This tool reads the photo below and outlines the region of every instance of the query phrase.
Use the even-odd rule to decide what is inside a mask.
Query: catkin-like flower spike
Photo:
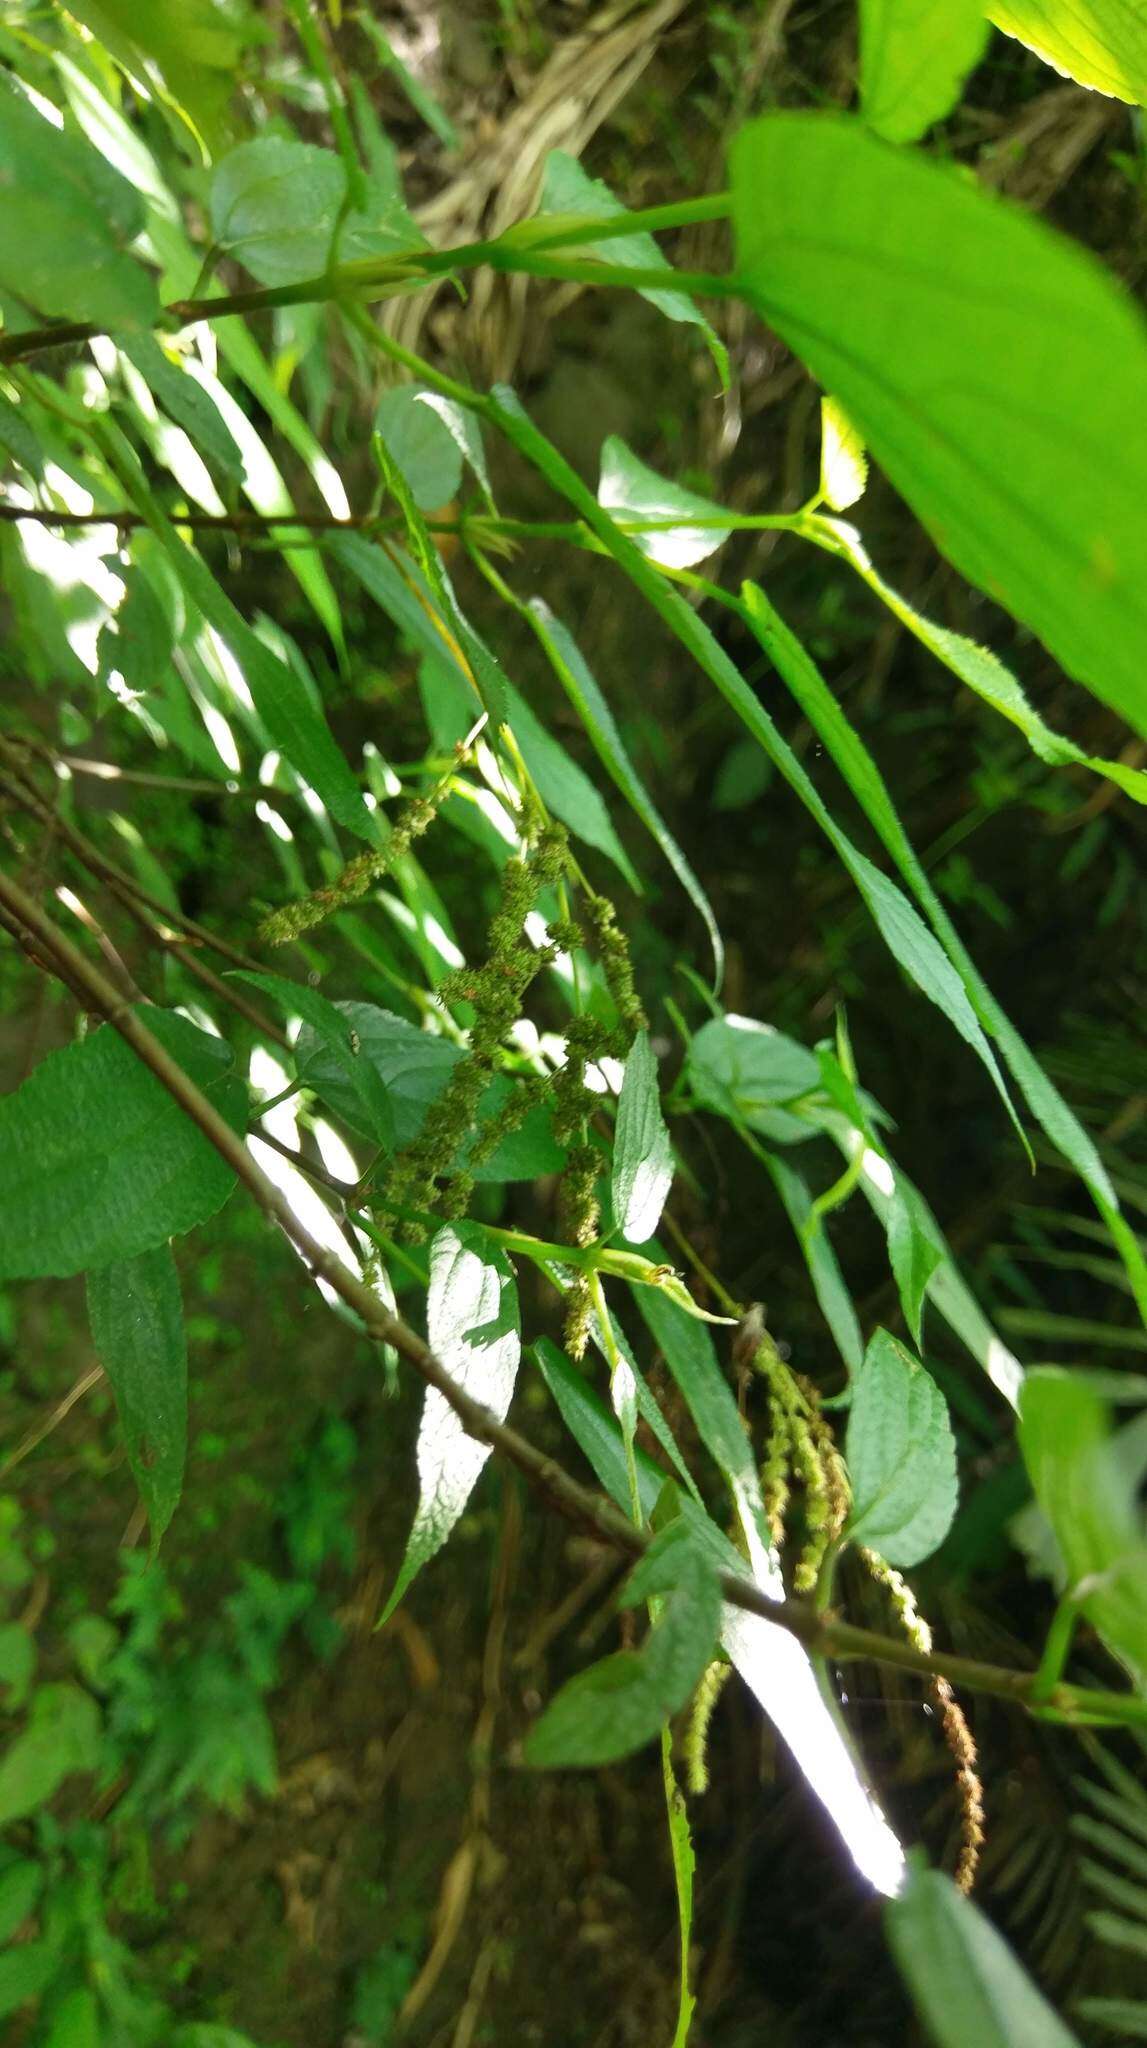
[[[705,1670],[694,1694],[683,1745],[687,1789],[692,1796],[702,1796],[709,1787],[708,1738],[712,1716],[726,1682],[731,1674],[732,1665],[723,1659],[715,1659]]]

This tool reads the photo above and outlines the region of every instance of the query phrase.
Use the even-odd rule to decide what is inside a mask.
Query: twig
[[[332,1252],[318,1243],[258,1165],[245,1144],[95,965],[76,949],[19,883],[0,872],[0,913],[21,935],[22,943],[83,992],[87,1006],[117,1031],[235,1173],[267,1217],[283,1231],[311,1268],[361,1321],[371,1340],[392,1346],[426,1384],[436,1389],[458,1417],[468,1435],[499,1453],[572,1522],[596,1531],[613,1549],[635,1560],[645,1554],[653,1539],[650,1531],[633,1523],[606,1499],[580,1484],[566,1470],[467,1392],[453,1377],[427,1343]],[[1147,1721],[1147,1702],[1135,1696],[1059,1683],[1040,1696],[1035,1675],[953,1654],[922,1653],[908,1644],[819,1613],[801,1600],[772,1600],[761,1587],[735,1571],[718,1574],[723,1600],[791,1633],[812,1653],[835,1662],[871,1661],[953,1682],[1064,1720],[1131,1724]]]

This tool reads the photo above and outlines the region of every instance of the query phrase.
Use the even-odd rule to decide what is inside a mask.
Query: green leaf
[[[820,496],[836,511],[842,511],[856,502],[863,494],[867,482],[868,464],[861,437],[836,399],[826,396],[821,399],[821,439]]]
[[[509,722],[530,775],[544,804],[584,843],[594,847],[611,859],[630,887],[642,894],[642,884],[618,837],[601,794],[591,779],[542,725],[512,684],[506,691]]]
[[[896,1176],[888,1209],[887,1228],[890,1260],[907,1326],[918,1349],[921,1345],[921,1328],[923,1303],[930,1279],[947,1254],[942,1240],[938,1241],[933,1220],[914,1187],[902,1176]]]
[[[612,1176],[612,1203],[615,1221],[622,1237],[634,1244],[642,1244],[654,1233],[674,1177],[673,1148],[661,1112],[656,1061],[647,1032],[640,1031],[627,1056],[617,1109]]]
[[[60,1965],[60,1954],[58,1942],[44,1938],[23,1944],[0,1955],[0,2016],[5,2016],[43,1993],[58,1973]]]
[[[665,531],[632,532],[633,544],[651,560],[671,569],[690,568],[715,552],[728,535],[731,522],[721,506],[663,478],[638,459],[619,436],[610,435],[603,445],[597,499],[604,510],[632,521],[679,521]]]
[[[461,484],[463,455],[457,440],[425,395],[412,386],[401,386],[384,393],[376,409],[375,428],[382,437],[393,460],[403,472],[418,508],[425,512],[437,511],[455,497]]]
[[[675,1521],[661,1533],[632,1571],[620,1599],[625,1608],[658,1595],[664,1596],[649,1634],[640,1651],[619,1651],[575,1676],[556,1695],[529,1734],[524,1747],[524,1761],[533,1768],[594,1767],[616,1761],[648,1743],[689,1698],[713,1654],[721,1616],[721,1595],[712,1561],[693,1543],[683,1522]]]
[[[225,476],[241,483],[245,475],[243,456],[217,406],[198,381],[171,356],[152,333],[130,337],[114,336],[120,349],[146,383],[160,406],[185,432],[203,458]]]
[[[844,557],[905,628],[955,675],[1023,733],[1037,757],[1051,766],[1078,765],[1104,776],[1140,803],[1147,803],[1147,772],[1116,760],[1087,754],[1073,742],[1050,729],[1031,704],[1017,678],[992,651],[927,619],[883,581],[873,566],[856,529],[838,520],[814,519],[809,522],[809,535]]]
[[[756,1520],[760,1504],[759,1476],[749,1435],[730,1386],[720,1366],[710,1328],[669,1299],[660,1289],[636,1285],[631,1291],[639,1309],[688,1408],[700,1440],[725,1477],[739,1510]]]
[[[56,126],[33,106],[7,70],[0,71],[0,287],[44,315],[93,322],[102,327],[148,327],[158,318],[159,306],[154,279],[127,250],[144,226],[144,206],[134,189],[81,136]]]
[[[465,1056],[464,1048],[424,1031],[376,1005],[340,1001],[332,1006],[359,1043],[356,1057],[369,1063],[387,1090],[394,1119],[394,1143],[397,1150],[408,1146],[421,1130],[428,1109],[445,1089],[455,1065]],[[476,1180],[497,1182],[531,1178],[562,1169],[566,1153],[554,1140],[549,1112],[538,1104],[475,1171]],[[321,1094],[324,1100],[355,1129],[364,1129],[362,1101],[344,1066],[306,1020],[294,1047],[298,1079]],[[506,1076],[494,1076],[479,1104],[476,1129],[459,1150],[458,1164],[464,1164],[478,1127],[501,1112],[515,1083]]]
[[[112,1027],[106,1025],[80,1041],[46,1057],[16,1091],[0,1101],[0,1277],[63,1277],[145,1252],[195,1227],[220,1210],[232,1190],[235,1176],[202,1133]],[[236,1131],[246,1127],[246,1090],[234,1070],[230,1047],[178,1015],[148,1006],[143,1014],[148,1028]]]
[[[1080,1607],[1115,1655],[1130,1669],[1140,1687],[1147,1684],[1147,1553],[1134,1476],[1118,1456],[1106,1408],[1084,1376],[1048,1367],[1028,1372],[1020,1399],[1019,1443],[1037,1501],[1053,1530],[1066,1571],[1066,1592],[1080,1595]]]
[[[95,1771],[100,1756],[101,1720],[98,1706],[91,1696],[75,1684],[64,1682],[39,1686],[34,1694],[28,1721],[0,1758],[0,1827],[6,1827],[45,1806],[65,1779],[73,1773]]]
[[[659,282],[641,290],[639,295],[674,322],[696,325],[702,331],[724,385],[728,382],[728,353],[691,297],[672,288],[673,269],[652,236],[638,229],[633,235],[579,244],[576,254],[597,255],[608,264],[645,269]],[[604,182],[588,177],[575,158],[560,150],[552,150],[545,161],[540,213],[616,220],[628,211]]]
[[[915,141],[935,122],[944,118],[958,102],[967,76],[979,61],[986,47],[989,31],[980,0],[860,0],[861,108],[869,128],[889,141],[900,143]]]
[[[54,2007],[51,2031],[44,2039],[44,2048],[100,2048],[102,2039],[99,2003],[95,1993],[85,1986],[76,1986],[67,1992],[59,2004]]]
[[[943,1396],[928,1372],[889,1334],[879,1329],[869,1343],[861,1370],[855,1379],[847,1429],[846,1456],[853,1493],[853,1506],[847,1531],[850,1540],[874,1550],[890,1564],[907,1567],[922,1561],[941,1543],[958,1505],[955,1446]]]
[[[778,1107],[821,1088],[821,1067],[816,1054],[769,1025],[750,1018],[731,1014],[708,1020],[690,1040],[685,1072],[697,1100],[718,1114],[728,1116],[731,1112],[767,1136],[785,1138],[794,1119],[777,1117]],[[808,1134],[806,1126],[797,1125],[800,1137]]]
[[[289,138],[264,136],[240,144],[223,158],[213,173],[210,189],[211,226],[217,245],[238,257],[255,278],[267,286],[286,285],[321,275],[330,263],[363,260],[422,245],[422,239],[407,212],[398,183],[397,168],[368,180],[368,207],[362,212],[351,212],[340,222],[346,191],[346,171],[341,159],[332,151]]]
[[[504,1421],[512,1398],[521,1352],[517,1290],[509,1262],[476,1225],[461,1223],[440,1229],[431,1244],[427,1318],[428,1344],[456,1383]],[[442,1394],[431,1386],[426,1393],[417,1447],[419,1503],[403,1562],[379,1624],[389,1616],[422,1566],[442,1547],[461,1516],[487,1458],[490,1448],[470,1437]]]
[[[539,598],[530,601],[527,614],[590,740],[609,775],[660,848],[702,918],[710,939],[718,983],[723,970],[723,946],[712,908],[694,872],[655,807],[628,756],[607,701],[568,630]]]
[[[379,844],[378,830],[357,783],[322,716],[295,670],[271,651],[250,628],[198,553],[180,538],[154,493],[149,489],[132,451],[121,435],[106,436],[109,457],[147,521],[187,595],[230,650],[247,684],[256,712],[272,743],[322,800],[335,819],[370,845]]]
[[[170,1522],[182,1490],[187,1442],[187,1358],[179,1280],[170,1246],[165,1245],[87,1274],[87,1306],[94,1346],[112,1389],[129,1462],[148,1515],[153,1557]]]
[[[44,1884],[45,1871],[41,1863],[28,1859],[21,1859],[8,1865],[0,1876],[0,1944],[7,1944],[33,1911]]]
[[[118,670],[129,688],[143,693],[156,688],[171,659],[174,642],[172,623],[147,574],[134,561],[121,572],[127,591],[113,619],[104,626],[98,644],[101,677]]]
[[[134,0],[78,0],[73,11],[131,74],[141,95],[166,101],[168,95],[156,91],[155,67],[196,134],[215,152],[226,135],[228,108],[245,42],[244,24],[252,22],[250,13],[238,7],[217,5],[217,0],[148,0],[144,8]]]
[[[885,1906],[885,1927],[893,1955],[935,2048],[1039,2048],[1080,2048],[1075,2036],[1065,2027],[986,1916],[941,1872],[912,1868],[903,1891]]]
[[[14,1712],[25,1703],[36,1669],[37,1657],[35,1638],[19,1622],[0,1623],[0,1703],[6,1712]]]
[[[238,970],[231,978],[246,982],[268,994],[284,1014],[304,1020],[329,1062],[336,1065],[355,1104],[354,1127],[364,1132],[375,1144],[389,1152],[395,1145],[395,1117],[390,1094],[375,1062],[365,1055],[345,1012],[315,989],[276,974]]]
[[[1143,104],[1147,99],[1147,19],[1136,0],[996,0],[987,9],[990,20],[1006,34],[1019,40],[1059,72],[1094,90],[1127,102]]]
[[[43,474],[43,454],[38,440],[29,423],[26,406],[18,406],[0,392],[0,446],[30,475],[40,481]]]
[[[1147,379],[1147,331],[1134,304],[1096,261],[1032,216],[988,193],[958,170],[890,148],[844,117],[771,114],[740,131],[731,156],[738,269],[752,304],[841,402],[890,478],[958,569],[1034,629],[1069,672],[1146,733],[1147,697],[1139,651],[1147,634],[1147,453],[1127,429]]]

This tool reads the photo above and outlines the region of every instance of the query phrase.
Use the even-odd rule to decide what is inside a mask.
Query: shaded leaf
[[[1079,1592],[1081,1609],[1116,1656],[1129,1668],[1140,1686],[1147,1684],[1147,1548],[1138,1503],[1136,1477],[1118,1454],[1105,1405],[1083,1375],[1048,1367],[1029,1371],[1021,1391],[1019,1441],[1036,1500],[1054,1533],[1066,1574],[1065,1592]]]
[[[364,260],[421,245],[422,240],[406,209],[393,160],[385,174],[373,173],[368,182],[368,205],[362,212],[352,211],[340,220],[346,194],[346,170],[335,152],[286,137],[265,136],[241,143],[221,160],[211,177],[210,196],[211,230],[219,246],[238,256],[254,277],[268,286],[289,284],[321,275],[331,263]]]
[[[920,1347],[923,1300],[931,1277],[946,1256],[946,1247],[937,1238],[932,1218],[913,1186],[901,1175],[894,1180],[887,1216],[889,1255],[906,1323],[916,1345]]]
[[[73,1773],[95,1771],[100,1757],[101,1717],[95,1700],[76,1684],[64,1682],[39,1686],[34,1693],[28,1720],[0,1757],[0,1828],[31,1814],[49,1802],[61,1783]]]
[[[285,1015],[298,1017],[308,1025],[323,1053],[338,1069],[356,1106],[352,1123],[383,1149],[391,1150],[395,1142],[395,1118],[388,1089],[374,1060],[363,1054],[360,1042],[345,1013],[316,989],[275,974],[239,970],[231,978],[246,982],[268,994]]]
[[[854,1383],[847,1431],[846,1456],[854,1501],[847,1531],[850,1540],[874,1550],[890,1564],[908,1567],[928,1556],[942,1542],[958,1504],[955,1446],[944,1398],[932,1377],[887,1332],[876,1331]]]
[[[731,1014],[708,1020],[691,1039],[686,1062],[686,1074],[697,1100],[720,1115],[732,1112],[766,1135],[785,1135],[785,1124],[776,1124],[776,1109],[821,1088],[821,1069],[817,1054],[769,1025],[750,1018]],[[807,1135],[807,1126],[797,1125],[801,1136]]]
[[[885,1906],[885,1924],[891,1951],[932,2041],[943,2048],[1078,2048],[1078,2044],[986,1916],[942,1872],[912,1868],[903,1891]]]
[[[595,1767],[620,1759],[649,1742],[690,1696],[713,1654],[721,1613],[721,1597],[713,1564],[691,1540],[683,1522],[675,1521],[662,1531],[629,1576],[619,1602],[626,1608],[657,1595],[663,1595],[650,1633],[639,1651],[621,1650],[578,1674],[560,1690],[531,1730],[524,1747],[525,1762],[534,1768]]]
[[[169,1245],[163,1245],[136,1257],[89,1272],[87,1279],[87,1306],[94,1346],[112,1389],[129,1462],[148,1515],[153,1556],[172,1517],[182,1491],[187,1441],[187,1357],[179,1279]]]
[[[234,1173],[167,1091],[109,1025],[46,1058],[15,1092],[0,1100],[0,1273],[5,1277],[64,1276],[139,1255],[200,1224],[222,1207],[234,1184]],[[233,1070],[231,1049],[178,1014],[147,1007],[146,1026],[237,1132],[245,1128],[247,1091]]]
[[[375,412],[375,429],[380,433],[391,456],[403,472],[418,507],[425,512],[437,511],[455,497],[461,481],[463,456],[456,437],[414,386],[401,386],[384,393]]]
[[[503,1420],[512,1398],[521,1352],[517,1290],[509,1263],[478,1227],[464,1223],[440,1229],[431,1244],[427,1318],[428,1344],[456,1383]],[[419,1570],[442,1547],[463,1512],[490,1450],[469,1436],[441,1393],[432,1387],[426,1393],[417,1447],[419,1502],[403,1562],[381,1619],[386,1620]]]
[[[598,255],[607,264],[648,269],[654,282],[639,294],[673,322],[699,326],[712,354],[723,384],[728,380],[727,352],[691,296],[672,288],[673,268],[652,236],[639,229],[631,235],[578,245],[577,254]],[[560,150],[552,150],[545,161],[540,213],[616,219],[628,211],[603,181],[590,178],[575,158]]]
[[[96,325],[146,327],[154,323],[159,311],[155,280],[127,250],[144,225],[144,206],[135,191],[82,136],[56,126],[33,106],[6,69],[0,72],[0,287],[46,316],[95,321]]]

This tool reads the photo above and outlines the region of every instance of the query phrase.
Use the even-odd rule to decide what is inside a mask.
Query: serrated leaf
[[[632,235],[578,245],[577,253],[596,255],[608,264],[648,269],[651,275],[650,288],[640,288],[640,296],[674,322],[699,326],[712,354],[723,384],[728,382],[728,353],[692,298],[672,288],[673,268],[652,236],[639,229]],[[616,219],[628,211],[604,182],[588,177],[576,159],[563,151],[552,150],[545,161],[540,213]]]
[[[642,1244],[654,1233],[673,1179],[674,1167],[672,1144],[661,1112],[657,1066],[647,1031],[640,1031],[626,1059],[616,1118],[612,1178],[612,1203],[615,1220],[622,1237],[635,1244]]]
[[[1147,691],[1139,652],[1147,632],[1147,450],[1126,431],[1147,378],[1147,327],[1132,301],[1091,255],[948,166],[889,148],[846,117],[781,113],[742,129],[731,157],[738,271],[757,309],[845,407],[877,460],[955,566],[1036,632],[1066,669],[1143,732],[1147,732]]]
[[[199,454],[225,476],[242,483],[246,472],[242,454],[218,408],[195,378],[171,358],[154,335],[144,334],[112,337],[145,382],[163,411],[186,432]]]
[[[603,509],[633,521],[679,521],[664,531],[635,531],[630,536],[638,549],[650,559],[666,567],[678,569],[692,567],[714,553],[729,534],[728,516],[721,506],[660,476],[637,458],[620,437],[611,434],[602,446],[598,499]]]
[[[235,1175],[192,1121],[112,1027],[105,1025],[84,1039],[45,1058],[17,1090],[0,1101],[0,1277],[66,1276],[135,1256],[195,1227],[217,1212],[232,1191]],[[148,1006],[144,1013],[147,1027],[237,1132],[246,1128],[246,1090],[234,1070],[230,1047],[178,1015]]]
[[[902,1175],[894,1178],[887,1219],[889,1256],[907,1326],[916,1346],[920,1347],[923,1302],[930,1279],[945,1257],[946,1249],[942,1241],[937,1242],[934,1222],[914,1187]]]
[[[860,0],[860,88],[863,115],[874,132],[892,142],[902,143],[917,140],[932,124],[944,118],[958,102],[967,77],[983,55],[989,32],[980,0]]]
[[[456,437],[414,386],[402,386],[384,393],[375,412],[375,429],[382,437],[391,456],[403,472],[418,507],[425,512],[437,511],[455,497],[461,482],[463,456]]]
[[[272,973],[238,970],[231,978],[246,982],[266,993],[287,1016],[297,1016],[308,1025],[319,1048],[338,1068],[355,1102],[354,1125],[386,1152],[395,1145],[395,1117],[390,1094],[375,1062],[364,1054],[359,1040],[345,1013],[316,989]]]
[[[944,1397],[932,1378],[890,1334],[878,1329],[870,1342],[854,1384],[846,1440],[846,1457],[853,1493],[853,1506],[847,1531],[850,1540],[873,1550],[891,1564],[908,1568],[926,1557],[942,1542],[958,1504],[955,1447]]]
[[[340,1001],[332,1006],[358,1039],[358,1057],[370,1063],[387,1089],[394,1119],[396,1149],[406,1147],[418,1136],[430,1106],[442,1093],[465,1050],[373,1004]],[[553,1137],[551,1115],[538,1104],[474,1172],[478,1181],[513,1181],[561,1170],[566,1154]],[[343,1066],[305,1020],[294,1049],[299,1080],[316,1089],[327,1103],[355,1129],[363,1129],[361,1100]],[[481,1125],[501,1112],[515,1083],[506,1076],[494,1076],[478,1105],[476,1128],[460,1145],[457,1164],[463,1165]]]
[[[429,1345],[456,1383],[503,1421],[512,1399],[521,1352],[517,1290],[509,1263],[476,1226],[463,1223],[442,1228],[431,1242],[427,1324]],[[462,1514],[489,1454],[489,1447],[469,1437],[442,1394],[432,1387],[427,1390],[417,1445],[419,1503],[404,1559],[381,1620],[388,1617],[420,1569],[444,1544]]]
[[[78,1685],[66,1682],[38,1686],[34,1694],[28,1720],[0,1757],[0,1827],[6,1827],[48,1803],[61,1783],[74,1772],[92,1772],[100,1760],[101,1716],[95,1700]]]
[[[677,1520],[658,1536],[630,1575],[620,1601],[626,1608],[652,1596],[663,1596],[657,1617],[640,1651],[619,1651],[575,1676],[555,1696],[531,1731],[524,1746],[524,1761],[533,1768],[595,1767],[619,1760],[649,1742],[690,1696],[712,1656],[720,1622],[721,1597],[714,1565],[691,1541],[683,1524]]]
[[[1004,33],[1019,40],[1060,73],[1106,95],[1131,103],[1147,103],[1147,18],[1137,0],[998,0],[987,9],[990,20]]]
[[[46,316],[93,321],[100,326],[150,327],[160,311],[154,279],[127,250],[144,225],[144,209],[139,195],[81,135],[55,126],[33,106],[7,70],[0,72],[0,287]]]
[[[885,1925],[892,1953],[932,2042],[939,2048],[1080,2048],[1076,2038],[1064,2025],[987,1917],[942,1872],[911,1868],[904,1890],[885,1906]]]
[[[1019,1441],[1035,1497],[1055,1536],[1066,1573],[1066,1592],[1080,1591],[1082,1611],[1141,1686],[1147,1684],[1147,1548],[1137,1496],[1137,1478],[1118,1451],[1104,1403],[1082,1375],[1048,1367],[1029,1371],[1021,1391]]]
[[[856,502],[863,494],[867,481],[868,465],[862,439],[837,400],[827,396],[821,399],[821,446],[820,491],[822,498],[836,511],[842,511]]]
[[[179,1279],[169,1245],[163,1245],[136,1257],[89,1272],[87,1276],[87,1306],[94,1346],[112,1389],[129,1462],[148,1516],[153,1557],[182,1492],[187,1440],[187,1357]]]

